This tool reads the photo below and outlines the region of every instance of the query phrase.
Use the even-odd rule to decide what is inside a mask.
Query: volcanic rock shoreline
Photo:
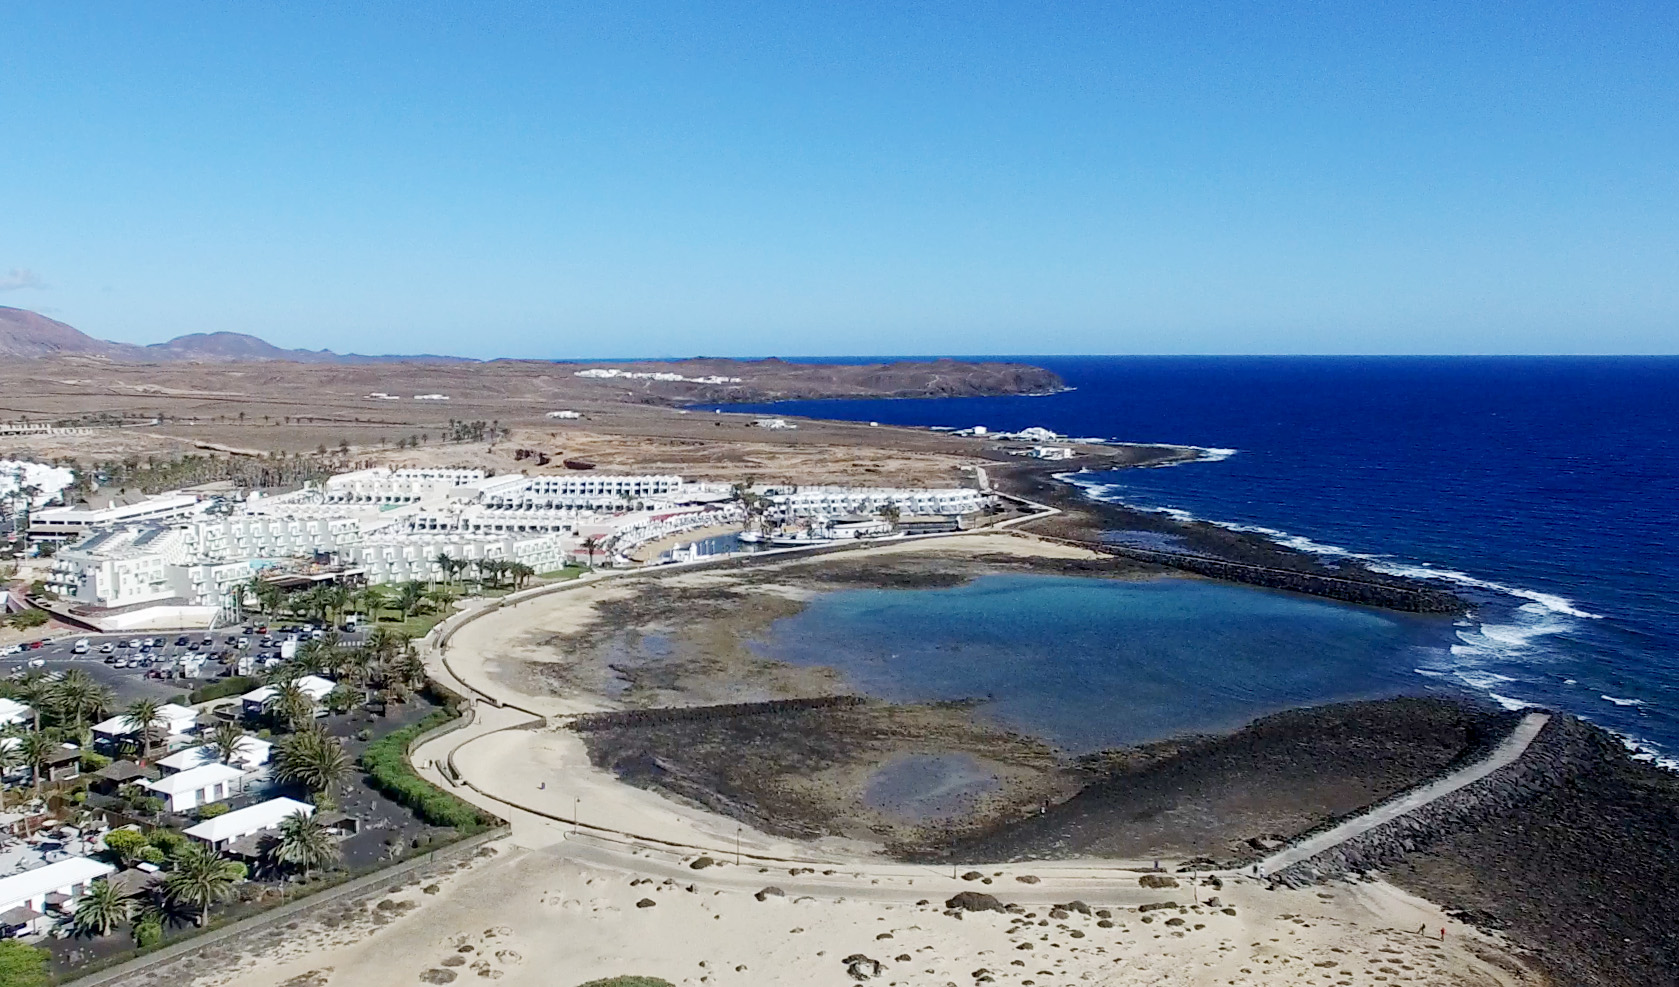
[[[1287,547],[1258,534],[1236,531],[1207,522],[1182,520],[1165,514],[1089,499],[1074,485],[1058,478],[1063,471],[1035,463],[1006,465],[995,470],[992,483],[1000,492],[1056,507],[1062,513],[1027,525],[1020,530],[1092,546],[1143,563],[1166,566],[1216,579],[1300,593],[1404,612],[1458,614],[1470,611],[1470,603],[1434,582],[1374,571],[1355,559],[1329,559]],[[1143,549],[1115,543],[1112,534],[1126,531],[1168,536],[1183,548],[1171,551]]]

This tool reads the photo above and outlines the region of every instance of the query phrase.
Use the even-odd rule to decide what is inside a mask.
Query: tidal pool
[[[1000,788],[999,780],[974,757],[960,753],[901,755],[886,762],[871,775],[864,792],[864,803],[890,814],[917,822],[959,817],[971,810],[977,796]]]
[[[1451,620],[1403,615],[1289,594],[1187,578],[1129,580],[1009,574],[984,576],[956,588],[836,591],[818,596],[801,613],[778,621],[750,645],[761,655],[790,663],[833,667],[861,692],[901,703],[977,699],[979,714],[1077,753],[1139,743],[1192,732],[1231,730],[1262,714],[1297,706],[1429,691],[1412,671],[1449,646]]]

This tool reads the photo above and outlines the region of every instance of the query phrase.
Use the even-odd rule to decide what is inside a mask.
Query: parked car
[[[107,642],[101,646],[100,653],[108,655],[113,653],[115,649],[114,644]]]
[[[0,657],[14,655],[20,653],[23,649],[21,645],[12,645],[0,649]]]

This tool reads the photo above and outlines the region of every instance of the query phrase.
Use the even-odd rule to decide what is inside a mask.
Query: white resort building
[[[52,539],[77,538],[56,552],[47,586],[107,631],[154,626],[204,626],[233,617],[241,588],[253,579],[363,579],[372,584],[438,580],[446,575],[437,558],[527,564],[540,575],[585,558],[585,539],[597,547],[589,561],[623,556],[636,546],[671,535],[745,521],[745,506],[730,483],[690,482],[674,474],[617,475],[584,471],[536,475],[488,475],[482,469],[375,469],[340,474],[291,492],[224,503],[175,494],[104,512],[77,508],[41,512]],[[874,515],[889,507],[906,516],[957,518],[983,510],[988,495],[970,488],[890,488],[772,485],[755,488],[769,516],[782,520]]]

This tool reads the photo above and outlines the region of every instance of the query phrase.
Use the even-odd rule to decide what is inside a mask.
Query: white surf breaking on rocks
[[[1508,710],[1539,708],[1545,704],[1506,694],[1523,680],[1486,669],[1486,664],[1525,665],[1541,658],[1543,638],[1568,632],[1580,622],[1604,619],[1561,595],[1483,579],[1457,569],[1395,558],[1390,555],[1359,552],[1267,526],[1204,518],[1180,508],[1136,504],[1125,500],[1125,484],[1097,480],[1087,472],[1068,472],[1055,477],[1076,487],[1089,499],[1165,516],[1184,523],[1205,523],[1231,531],[1260,535],[1284,547],[1326,558],[1354,560],[1372,571],[1417,580],[1433,580],[1523,601],[1500,622],[1463,620],[1454,634],[1459,642],[1449,647],[1450,662],[1439,668],[1417,668],[1416,673],[1433,678],[1452,678]],[[1611,729],[1636,759],[1679,772],[1679,758],[1668,755],[1662,745]],[[1601,700],[1622,708],[1643,707],[1645,701],[1601,695]],[[1219,461],[1222,457],[1196,461]]]

